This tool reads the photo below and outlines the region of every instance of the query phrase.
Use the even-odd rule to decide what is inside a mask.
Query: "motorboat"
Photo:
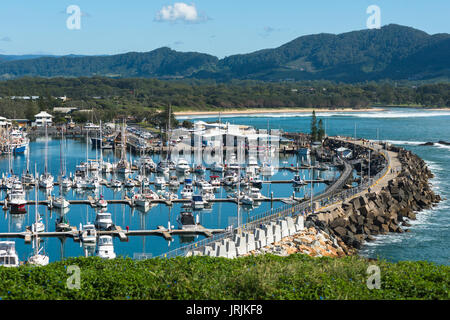
[[[221,185],[221,183],[219,179],[219,176],[215,175],[211,176],[210,175],[210,179],[209,183],[210,183],[212,187],[217,188],[219,188]]]
[[[47,189],[51,189],[53,186],[54,182],[54,178],[51,174],[47,173],[43,173],[45,174],[40,175],[39,180],[39,186],[42,188]]]
[[[192,206],[195,210],[202,209],[204,208],[204,201],[201,195],[193,195],[192,198],[191,202]]]
[[[224,171],[224,167],[222,163],[216,162],[214,162],[211,167],[210,170],[210,171],[215,172],[222,172]]]
[[[178,224],[180,229],[185,230],[194,230],[197,228],[197,224],[196,222],[193,214],[192,211],[182,211],[177,219]]]
[[[70,231],[71,229],[71,227],[67,220],[65,215],[63,215],[55,220],[55,229],[57,232],[61,232]]]
[[[19,258],[17,253],[15,249],[15,242],[13,241],[0,241],[0,266],[7,267],[18,267],[19,265]]]
[[[156,171],[160,173],[167,174],[170,172],[170,168],[169,161],[167,160],[162,160],[158,163]]]
[[[80,226],[81,234],[81,241],[84,243],[95,243],[97,238],[97,233],[96,229],[94,225],[89,223],[85,225],[81,227]]]
[[[215,196],[213,192],[209,190],[204,190],[204,188],[201,192],[201,195],[204,201],[208,201],[216,199],[215,198]]]
[[[112,179],[110,183],[111,187],[116,188],[120,188],[122,186],[122,182],[120,180],[116,179],[113,180]]]
[[[108,204],[107,200],[104,199],[103,195],[100,195],[100,197],[96,199],[96,206],[102,208],[107,208]]]
[[[166,183],[165,178],[162,176],[156,176],[155,179],[154,184],[156,188],[161,188],[165,187]]]
[[[245,205],[253,205],[255,201],[254,200],[254,199],[249,196],[250,195],[244,194],[240,200],[241,203]]]
[[[169,188],[175,189],[179,187],[180,185],[180,183],[177,177],[178,176],[171,176],[169,179]]]
[[[101,258],[106,259],[112,259],[116,258],[116,255],[114,251],[113,240],[112,236],[106,235],[101,235],[103,236],[99,236],[97,247],[96,255]]]
[[[109,230],[113,226],[113,222],[111,217],[111,213],[105,212],[97,212],[96,217],[95,223],[94,224],[97,229],[102,230]]]
[[[71,178],[66,176],[62,176],[60,179],[59,183],[63,189],[69,189],[73,186],[73,182]]]
[[[137,162],[137,165],[141,168],[143,168],[147,170],[153,171],[156,169],[156,165],[152,158],[149,156],[144,156],[140,158],[139,158]]]
[[[21,182],[19,180],[15,180],[13,184],[11,189],[8,194],[8,199],[11,206],[11,210],[15,212],[24,212],[26,211],[25,206],[27,204],[27,200],[25,198],[26,195]]]
[[[136,186],[136,182],[135,180],[131,178],[127,178],[127,179],[124,184],[125,187],[128,188],[132,188]]]
[[[200,164],[196,166],[195,167],[193,171],[197,174],[202,174],[204,173],[206,169],[205,166],[204,166]]]
[[[292,182],[295,186],[299,186],[306,185],[306,182],[302,179],[300,175],[296,174],[292,180]]]
[[[187,160],[183,158],[180,158],[177,163],[175,168],[177,172],[182,173],[184,174],[186,171],[187,170],[191,169],[190,168]]]
[[[193,188],[192,184],[185,184],[183,188],[180,193],[183,200],[184,199],[191,199],[194,191],[193,192]]]
[[[52,202],[53,206],[57,208],[62,209],[69,207],[70,203],[69,201],[65,199],[62,195],[60,195],[52,200]]]
[[[235,173],[231,173],[233,174],[229,174],[224,177],[223,182],[226,186],[233,186],[239,182],[239,179],[237,174]]]

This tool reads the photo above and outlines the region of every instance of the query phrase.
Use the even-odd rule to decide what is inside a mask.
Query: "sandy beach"
[[[290,113],[311,113],[314,109],[317,113],[326,112],[356,112],[379,111],[385,110],[381,108],[364,108],[360,109],[344,108],[326,109],[318,108],[287,108],[283,109],[265,108],[255,108],[253,109],[232,109],[224,111],[186,111],[174,112],[174,116],[193,116],[216,115],[220,114],[223,115],[248,114],[267,114]]]

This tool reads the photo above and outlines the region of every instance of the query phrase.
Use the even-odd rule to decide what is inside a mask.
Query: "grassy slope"
[[[269,255],[254,257],[249,257],[230,260],[222,258],[199,257],[179,258],[169,260],[155,259],[136,261],[129,259],[120,259],[105,261],[98,258],[72,258],[40,268],[25,266],[13,269],[0,268],[0,299],[449,299],[450,266],[439,266],[425,262],[409,262],[391,263],[379,261],[375,263],[381,268],[381,289],[369,290],[366,285],[368,265],[374,263],[358,257],[348,257],[340,259],[326,258],[312,258],[305,255],[292,255],[285,258]],[[66,272],[66,267],[73,264],[78,265],[81,269],[81,290],[70,290],[66,288],[66,280],[69,276]]]

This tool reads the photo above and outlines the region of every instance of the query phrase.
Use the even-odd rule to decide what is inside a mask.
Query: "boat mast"
[[[46,177],[47,173],[47,169],[48,153],[47,155],[48,149],[47,151],[48,147],[48,140],[47,125],[47,121],[45,121],[45,142],[46,140],[45,145],[45,165],[44,172]]]

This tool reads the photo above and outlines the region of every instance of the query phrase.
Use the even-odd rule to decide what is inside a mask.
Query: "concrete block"
[[[246,254],[247,252],[247,245],[245,236],[241,235],[240,235],[236,237],[235,248],[236,246],[236,252],[237,256]]]
[[[265,231],[266,239],[266,245],[268,244],[272,244],[274,242],[273,233],[273,229],[271,225],[264,225],[263,228],[264,233]]]
[[[282,236],[281,228],[279,224],[277,224],[273,226],[273,234],[274,242],[279,242],[281,240]]]
[[[222,244],[217,244],[215,250],[215,256],[218,257],[227,257],[226,246]]]
[[[286,220],[288,229],[289,235],[292,235],[296,233],[296,230],[293,218],[288,216],[284,219]]]
[[[256,249],[255,246],[255,241],[254,234],[252,233],[248,233],[246,234],[247,250],[248,252],[252,251]]]
[[[283,238],[289,236],[289,232],[286,220],[279,220],[278,223],[279,227],[280,225],[281,234],[281,238]]]
[[[256,229],[255,230],[255,234],[256,248],[259,249],[262,247],[266,246],[267,239],[265,230],[258,228]]]
[[[227,257],[230,258],[235,258],[236,256],[236,249],[235,242],[233,241],[228,241],[226,244]]]
[[[297,232],[304,230],[304,217],[300,215],[298,215],[295,220],[295,227]]]
[[[214,251],[211,246],[205,246],[203,249],[203,255],[206,256],[214,256]]]

